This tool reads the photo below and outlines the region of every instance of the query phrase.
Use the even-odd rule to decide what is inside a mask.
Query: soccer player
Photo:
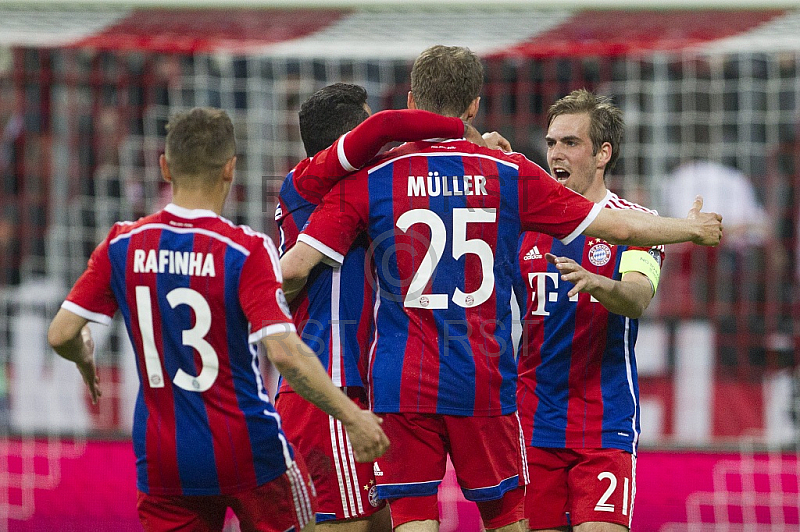
[[[638,247],[611,244],[602,239],[580,236],[567,245],[544,233],[526,232],[520,239],[518,258],[520,273],[517,293],[523,313],[524,332],[518,359],[518,407],[527,446],[528,468],[533,480],[527,489],[525,507],[530,529],[539,531],[588,530],[603,532],[625,531],[630,527],[635,491],[636,450],[640,429],[637,373],[634,351],[639,318],[657,289],[664,247]],[[549,107],[546,157],[552,174],[560,182],[605,209],[653,212],[619,197],[606,188],[605,177],[619,157],[624,125],[621,111],[608,98],[578,89]]]
[[[281,188],[276,216],[281,235],[279,251],[283,254],[295,244],[299,232],[323,197],[339,179],[371,160],[386,142],[421,140],[427,138],[460,138],[466,134],[476,141],[481,141],[480,133],[461,119],[419,110],[383,111],[370,116],[366,90],[358,85],[338,83],[321,88],[302,104],[299,115],[301,137],[308,156],[288,174]],[[316,353],[334,383],[363,408],[367,407],[363,362],[373,333],[372,321],[373,293],[369,264],[365,260],[368,243],[363,236],[352,245],[340,268],[320,265],[313,270],[302,294],[291,303],[294,322],[301,337]],[[295,393],[287,381],[282,381],[275,407],[283,418],[293,420],[283,426],[288,438],[304,458],[316,488],[318,503],[316,518],[319,530],[390,530],[389,514],[384,501],[377,500],[373,464],[354,462],[349,441],[339,422]]]
[[[160,212],[133,222],[117,223],[93,253],[86,271],[78,280],[49,327],[48,340],[59,355],[76,363],[95,402],[100,395],[87,321],[108,324],[119,307],[136,353],[140,387],[134,418],[133,439],[137,460],[138,514],[145,530],[221,530],[228,506],[237,514],[243,530],[286,531],[314,528],[314,498],[308,473],[281,430],[281,420],[267,398],[258,367],[256,345],[260,340],[269,358],[297,392],[343,422],[358,461],[373,461],[389,444],[373,414],[359,408],[332,384],[318,360],[297,336],[282,290],[277,250],[269,238],[244,226],[236,226],[219,215],[233,180],[236,159],[233,126],[227,114],[218,109],[196,108],[170,119],[165,152],[160,159],[162,177],[173,185],[173,202]]]
[[[379,498],[388,498],[395,530],[437,530],[438,522],[437,490],[444,473],[448,453],[465,497],[476,502],[487,530],[522,530],[524,486],[528,482],[521,428],[516,413],[516,365],[511,340],[511,297],[518,237],[523,230],[539,230],[569,242],[584,231],[611,241],[645,244],[688,240],[717,245],[722,231],[719,216],[694,210],[689,220],[663,219],[638,212],[603,209],[565,187],[520,154],[506,154],[459,140],[410,143],[388,152],[333,188],[310,219],[294,248],[282,258],[285,288],[294,293],[301,287],[311,268],[325,258],[340,261],[361,230],[366,230],[377,271],[376,337],[370,348],[368,381],[371,408],[384,419],[383,427],[393,442],[391,450],[375,464]],[[412,68],[408,106],[472,120],[477,112],[484,70],[478,57],[465,48],[436,45],[422,52]]]

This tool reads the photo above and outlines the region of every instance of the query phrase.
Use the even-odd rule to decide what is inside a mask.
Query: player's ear
[[[230,159],[229,159],[223,168],[223,174],[222,172],[223,181],[230,182],[233,180],[234,172],[237,158],[234,156]]]
[[[468,108],[466,112],[466,117],[464,117],[465,120],[470,121],[477,115],[480,101],[480,97],[476,97],[471,103]]]
[[[172,183],[172,177],[170,173],[165,154],[161,154],[159,158],[159,164],[163,180],[169,183]]]
[[[410,109],[417,109],[416,104],[414,99],[413,94],[410,90],[408,93],[407,100],[407,108]]]
[[[608,142],[604,142],[599,149],[596,155],[596,160],[598,168],[602,167],[603,168],[607,165],[611,158],[613,150],[612,145]]]

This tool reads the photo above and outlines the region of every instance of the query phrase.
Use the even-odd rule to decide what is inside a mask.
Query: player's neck
[[[605,183],[603,176],[597,176],[590,186],[584,191],[582,195],[594,203],[599,203],[604,200],[608,192]]]
[[[226,195],[215,194],[207,190],[199,189],[193,189],[173,188],[173,194],[172,203],[180,207],[191,210],[200,209],[212,211],[219,215],[221,215]]]

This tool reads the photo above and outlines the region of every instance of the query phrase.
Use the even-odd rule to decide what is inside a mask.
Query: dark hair
[[[236,147],[233,124],[225,111],[216,108],[199,107],[183,112],[179,112],[171,117],[166,127],[167,132],[165,154],[172,177],[180,184],[189,178],[203,180],[209,183],[218,178],[223,166],[235,155]]]
[[[483,82],[483,67],[479,58],[466,47],[435,45],[423,51],[414,62],[411,73],[411,91],[417,108],[449,116],[461,116],[475,99],[479,97]]]
[[[319,90],[301,105],[299,116],[300,132],[307,156],[312,156],[331,145],[339,137],[365,120],[369,115],[365,108],[367,93],[363,87],[357,85],[344,83],[335,83]]]
[[[604,170],[604,174],[615,166],[620,154],[620,147],[624,132],[624,122],[621,111],[612,101],[610,97],[596,95],[584,89],[579,89],[560,99],[548,109],[548,127],[556,116],[567,114],[588,114],[590,118],[589,134],[593,147],[593,155],[596,155],[601,146],[606,142],[610,143],[612,150],[610,159]]]

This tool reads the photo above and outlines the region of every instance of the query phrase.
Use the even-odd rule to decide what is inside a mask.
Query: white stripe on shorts
[[[520,446],[521,452],[521,456],[523,468],[523,474],[524,484],[527,486],[530,482],[529,472],[528,468],[527,457],[526,444],[523,431],[520,420],[518,410],[515,415],[518,425]]]
[[[331,441],[333,460],[335,465],[344,517],[346,519],[353,517],[350,512],[350,506],[347,489],[345,487],[345,480],[343,476],[341,459],[336,438],[338,421],[330,415],[329,417],[330,441]],[[344,468],[345,475],[348,469]]]
[[[296,463],[297,462],[293,462],[286,473],[290,483],[295,510],[300,528],[304,528],[315,516],[312,510],[311,499],[308,492],[308,487]]]
[[[358,488],[358,481],[352,477],[349,467],[347,457],[345,437],[345,432],[340,421],[335,422],[338,436],[337,441],[338,447],[335,451],[338,455],[342,462],[342,467],[344,479],[347,486],[347,494],[349,495],[351,506],[351,512],[354,516],[358,515],[356,504],[356,499],[359,499]]]

